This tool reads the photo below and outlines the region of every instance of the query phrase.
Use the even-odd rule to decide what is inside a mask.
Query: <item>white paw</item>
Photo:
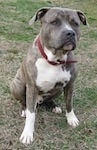
[[[27,108],[26,110],[26,117],[25,126],[20,138],[20,141],[24,144],[31,144],[29,143],[33,142],[33,135],[34,129],[35,117],[35,113],[33,112],[31,113]]]
[[[73,109],[72,111],[68,113],[66,111],[66,115],[68,124],[74,127],[78,126],[79,125],[79,121],[75,115]]]
[[[56,107],[51,111],[57,114],[61,114],[62,112],[61,108],[60,107]]]
[[[23,144],[31,144],[33,141],[33,132],[29,130],[30,131],[24,130],[21,135],[20,140]]]
[[[22,110],[21,117],[24,117],[25,119],[26,115],[26,110]]]

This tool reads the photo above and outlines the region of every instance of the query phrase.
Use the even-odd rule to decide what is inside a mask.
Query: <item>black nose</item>
[[[71,30],[67,30],[66,32],[65,30],[65,35],[68,37],[75,37],[75,32]]]

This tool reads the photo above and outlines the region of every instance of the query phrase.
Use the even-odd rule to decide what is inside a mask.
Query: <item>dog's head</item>
[[[54,7],[52,8],[42,8],[39,10],[38,11],[30,21],[29,23],[30,25],[33,24],[34,21],[40,20],[40,21],[42,25],[41,32],[40,31],[41,38],[43,43],[48,49],[57,51],[61,50],[68,51],[74,50],[76,47],[77,40],[79,39],[80,35],[80,29],[79,29],[81,22],[83,25],[87,25],[87,21],[85,16],[82,12],[78,10],[74,10],[66,8],[62,8]]]

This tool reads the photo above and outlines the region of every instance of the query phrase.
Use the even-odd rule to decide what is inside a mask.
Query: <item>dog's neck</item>
[[[36,38],[36,43],[38,47],[38,49],[39,49],[41,54],[47,61],[49,63],[52,65],[65,65],[67,63],[75,63],[78,61],[74,60],[67,60],[67,57],[68,53],[64,54],[66,55],[62,54],[58,56],[52,54],[52,52],[45,47],[43,47],[40,39],[40,36],[38,36],[37,40]]]

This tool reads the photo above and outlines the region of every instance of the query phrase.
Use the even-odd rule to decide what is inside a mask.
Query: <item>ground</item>
[[[97,0],[90,0],[86,1],[74,0],[69,1],[67,0],[31,0],[0,0],[0,149],[3,150],[97,150]],[[28,23],[30,18],[33,16],[37,9],[44,6],[58,6],[67,7],[71,8],[78,9],[84,12],[87,17],[89,23],[89,27],[85,27],[81,26],[81,36],[80,40],[78,44],[78,48],[74,52],[77,60],[78,74],[75,86],[74,99],[74,108],[77,115],[80,121],[80,125],[76,128],[72,128],[67,124],[65,114],[65,106],[63,96],[60,97],[57,101],[60,105],[63,111],[63,113],[59,115],[52,112],[46,111],[45,109],[41,108],[37,110],[37,117],[35,125],[35,138],[34,143],[29,146],[25,146],[19,142],[19,138],[22,132],[24,125],[24,119],[20,119],[19,110],[20,105],[13,99],[10,93],[9,85],[27,52],[28,47],[39,31],[40,25],[39,23],[35,23],[34,27],[29,27]]]

